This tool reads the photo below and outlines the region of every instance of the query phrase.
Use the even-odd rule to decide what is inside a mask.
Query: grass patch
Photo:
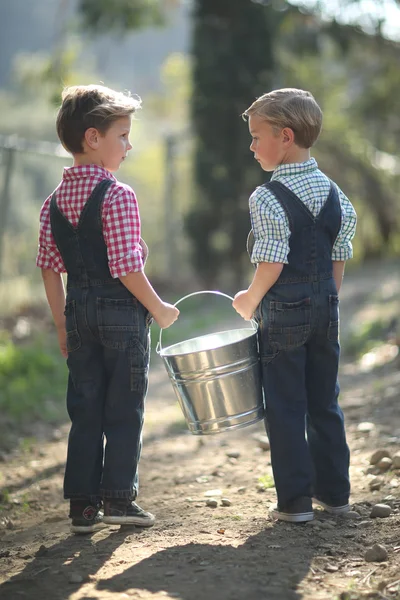
[[[359,357],[368,352],[373,348],[378,346],[386,342],[392,319],[380,317],[376,319],[364,322],[355,327],[348,333],[344,347],[344,352],[349,355]]]
[[[67,369],[64,360],[56,347],[46,345],[42,339],[37,338],[20,345],[15,344],[5,331],[0,336],[0,413],[13,422],[20,423],[37,418],[44,420],[52,420],[59,414],[57,406],[64,402],[67,377]],[[33,442],[29,437],[25,443],[27,452]]]
[[[275,485],[274,480],[272,476],[268,474],[259,477],[258,480],[258,484],[262,485],[264,489],[270,489],[275,487]]]

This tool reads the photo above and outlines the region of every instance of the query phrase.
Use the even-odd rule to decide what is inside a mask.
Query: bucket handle
[[[175,307],[183,301],[191,297],[202,294],[213,294],[222,296],[227,298],[232,301],[235,299],[230,296],[220,291],[207,290],[199,291],[191,293],[179,299],[174,305]],[[162,334],[163,330],[161,327],[160,332],[159,340],[156,347],[156,351],[159,355],[162,350]],[[254,330],[257,332],[258,326],[255,320],[251,319],[250,321],[252,325]]]

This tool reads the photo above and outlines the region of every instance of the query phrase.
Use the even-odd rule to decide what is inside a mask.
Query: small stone
[[[375,544],[364,553],[364,559],[368,562],[381,562],[387,560],[388,556],[387,550],[383,545],[379,544]]]
[[[227,498],[222,498],[221,501],[221,505],[227,507],[231,506],[232,504],[231,500]]]
[[[400,452],[396,452],[392,459],[393,461],[393,468],[396,469],[400,469]]]
[[[318,529],[319,531],[321,522],[316,520],[313,520],[306,522],[308,527],[311,527],[316,529],[317,531]]]
[[[391,468],[392,464],[392,459],[388,457],[383,457],[377,464],[377,466],[381,472],[385,472]]]
[[[389,487],[394,488],[398,488],[400,485],[399,480],[394,478],[395,479],[390,480],[389,485]]]
[[[246,492],[246,487],[244,486],[242,486],[238,488],[237,491],[237,492],[242,494]]]
[[[357,430],[360,432],[364,433],[368,433],[372,432],[375,428],[375,424],[371,422],[362,422],[358,425]]]
[[[78,584],[82,582],[83,581],[83,577],[77,573],[71,573],[68,580],[70,584]]]
[[[226,452],[226,456],[229,458],[232,458],[237,459],[241,456],[240,451],[236,450],[230,450]]]
[[[376,476],[377,477],[373,477],[369,482],[369,488],[371,491],[378,490],[381,488],[384,483],[384,481],[382,477]]]
[[[62,439],[63,435],[61,430],[59,429],[54,429],[52,433],[52,439],[55,441]]]
[[[391,513],[391,507],[387,505],[383,504],[377,504],[375,505],[374,505],[371,511],[370,516],[372,518],[382,518],[389,517]]]
[[[217,500],[213,499],[209,498],[211,499],[207,499],[206,503],[206,507],[207,506],[211,508],[215,508],[219,505],[218,504]]]
[[[332,529],[336,526],[328,521],[321,521],[319,524],[322,529]]]
[[[260,436],[258,440],[258,447],[265,451],[267,451],[270,449],[270,445],[269,438],[266,436]]]
[[[343,518],[350,520],[356,520],[361,518],[359,514],[355,511],[353,511],[351,510],[346,513],[342,514]]]
[[[383,458],[387,457],[391,458],[391,456],[390,452],[386,449],[377,449],[371,456],[369,461],[371,465],[377,465]]]
[[[329,564],[325,566],[325,571],[333,573],[333,572],[337,572],[339,570],[337,566]]]
[[[375,465],[369,465],[364,471],[365,474],[372,475],[377,475],[380,473],[379,468]]]
[[[219,489],[213,489],[205,492],[204,495],[206,497],[211,497],[213,498],[222,496],[222,491]]]

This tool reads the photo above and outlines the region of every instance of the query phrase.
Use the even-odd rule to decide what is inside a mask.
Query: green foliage
[[[83,26],[97,33],[113,31],[124,32],[131,29],[137,29],[152,25],[164,25],[164,20],[163,3],[159,0],[114,0],[111,2],[108,0],[79,0],[78,8],[83,18]]]
[[[385,341],[392,318],[380,318],[365,322],[353,327],[346,337],[346,343],[343,349],[346,354],[359,357],[375,347],[386,342]]]
[[[218,275],[224,270],[231,270],[235,275],[235,285],[241,280],[245,264],[243,251],[250,226],[248,214],[248,197],[256,185],[261,183],[264,177],[249,150],[250,139],[247,126],[239,117],[254,99],[272,87],[274,69],[273,42],[278,13],[261,5],[243,0],[228,3],[221,0],[197,0],[194,5],[193,60],[193,75],[192,120],[196,138],[194,173],[196,186],[196,202],[186,219],[186,228],[191,239],[193,248],[193,263],[197,273],[201,276],[207,287],[213,287]]]
[[[3,331],[0,338],[0,413],[5,417],[10,417],[13,421],[26,422],[33,418],[43,418],[51,419],[56,415],[55,406],[65,395],[66,377],[66,367],[64,361],[54,352],[46,351],[40,340],[24,345],[15,345]]]

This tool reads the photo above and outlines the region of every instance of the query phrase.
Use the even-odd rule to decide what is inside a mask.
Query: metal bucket
[[[189,430],[196,435],[212,434],[253,424],[264,417],[264,408],[257,338],[257,324],[251,320],[252,326],[205,335],[162,348],[161,343],[162,329],[157,350],[163,360],[188,426]],[[192,296],[200,294],[217,294],[233,300],[230,296],[220,292],[204,291],[192,293],[179,300],[175,305]]]

